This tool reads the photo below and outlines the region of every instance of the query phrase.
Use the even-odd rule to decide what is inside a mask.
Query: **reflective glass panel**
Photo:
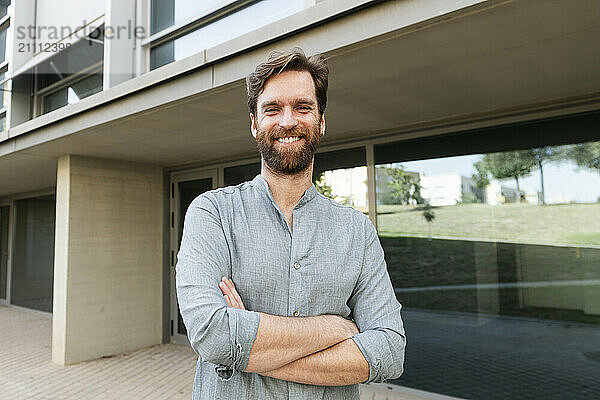
[[[201,194],[213,188],[213,182],[212,178],[201,179],[182,182],[178,183],[179,197],[179,218],[178,243],[181,243],[182,238],[185,215],[189,206],[194,199]],[[177,328],[177,332],[182,335],[187,335],[187,331],[181,315],[178,308]]]
[[[9,251],[8,246],[9,218],[9,206],[2,206],[0,209],[0,299],[6,299],[7,293],[7,268]]]
[[[587,399],[600,392],[600,382],[597,378],[600,363],[600,171],[600,141],[426,159],[397,160],[376,165],[378,228],[390,274],[398,299],[403,305],[408,342],[405,374],[393,383],[440,394],[471,399]],[[383,154],[386,146],[379,146]]]
[[[7,15],[8,9],[8,7],[11,3],[11,1],[9,0],[0,0],[0,18],[2,18]]]
[[[350,206],[368,215],[367,167],[366,169],[366,152],[363,146],[362,148],[351,149],[321,153],[316,153],[313,174],[313,182],[319,192],[341,204]]]
[[[156,63],[151,65],[151,69],[182,59],[252,31],[300,11],[304,9],[304,0],[291,0],[283,2],[278,0],[263,0],[228,15],[174,40],[174,46],[171,61],[166,57],[170,53],[158,46],[151,50],[151,56],[156,51],[162,52],[161,56],[155,56]]]
[[[8,103],[9,94],[10,94],[8,90],[8,81],[3,84],[0,83],[0,108],[4,108]],[[0,82],[4,81],[6,77],[6,73],[2,72],[1,74],[0,72]]]
[[[0,63],[4,62],[6,58],[6,46],[7,32],[7,28],[0,30]]]
[[[201,1],[195,0],[152,0],[151,19],[151,33],[153,34],[176,24],[205,15],[235,2],[235,0],[205,0]]]
[[[253,163],[249,164],[224,168],[224,186],[233,186],[244,182],[253,180],[260,173],[261,169],[261,163]]]
[[[48,312],[52,312],[53,298],[54,246],[55,220],[55,195],[29,199],[19,200],[15,203],[16,207],[16,225],[11,280],[11,303],[16,305]]]
[[[82,99],[89,96],[102,91],[103,87],[103,77],[101,73],[98,73],[78,81],[67,87],[61,89],[51,94],[44,96],[43,103],[43,114],[57,109],[67,105],[77,103]]]

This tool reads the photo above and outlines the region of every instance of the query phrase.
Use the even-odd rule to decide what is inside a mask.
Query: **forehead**
[[[258,98],[258,105],[265,102],[275,101],[284,102],[292,102],[299,98],[312,98],[316,103],[316,94],[313,80],[311,74],[306,71],[285,71],[277,75],[270,77],[265,83],[263,91]]]

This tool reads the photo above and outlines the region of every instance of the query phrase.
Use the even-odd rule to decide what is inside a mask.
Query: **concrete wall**
[[[57,176],[57,202],[55,252],[53,332],[52,356],[55,363],[65,365],[162,343],[162,311],[163,203],[162,170],[157,166],[78,156],[66,155],[59,158]]]

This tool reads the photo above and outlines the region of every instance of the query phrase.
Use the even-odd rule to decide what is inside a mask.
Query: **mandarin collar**
[[[253,180],[253,181],[269,199],[275,206],[276,204],[273,198],[272,193],[268,185],[268,183],[262,175],[258,174]],[[313,182],[310,187],[306,190],[296,206],[295,205],[295,209],[303,206],[312,200],[316,196],[317,190]]]

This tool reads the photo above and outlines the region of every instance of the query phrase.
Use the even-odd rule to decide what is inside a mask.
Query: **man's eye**
[[[298,108],[301,110],[309,110],[312,109],[308,106],[299,106]]]
[[[264,111],[268,113],[271,112],[275,112],[278,110],[274,108],[269,108]]]

